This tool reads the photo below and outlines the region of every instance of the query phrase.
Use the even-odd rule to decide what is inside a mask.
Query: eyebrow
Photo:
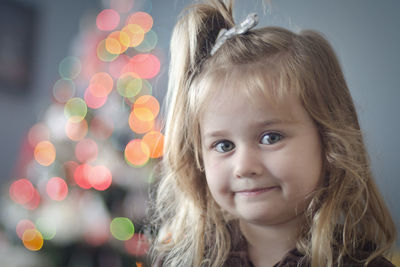
[[[267,127],[279,124],[289,123],[290,122],[286,120],[276,119],[270,119],[272,120],[268,120],[255,123],[252,127]],[[214,131],[208,132],[204,134],[204,138],[217,137],[225,135],[227,133],[223,130],[218,130]]]

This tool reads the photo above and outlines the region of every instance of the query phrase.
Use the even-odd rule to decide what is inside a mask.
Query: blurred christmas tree
[[[48,108],[41,121],[32,126],[23,145],[16,179],[10,181],[7,199],[2,200],[2,220],[7,238],[13,240],[16,249],[24,249],[40,256],[40,263],[28,262],[18,265],[14,259],[2,264],[9,266],[146,266],[145,256],[149,246],[146,236],[141,234],[146,213],[146,203],[149,185],[152,181],[152,169],[162,155],[164,137],[160,131],[159,102],[152,94],[152,86],[160,70],[161,51],[157,50],[157,34],[152,30],[153,19],[146,7],[147,1],[111,0],[100,13],[85,19],[78,36],[73,42],[71,55],[63,59],[58,66],[59,76],[52,89],[53,102]]]

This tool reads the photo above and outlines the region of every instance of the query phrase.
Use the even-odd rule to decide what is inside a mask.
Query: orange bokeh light
[[[134,111],[133,110],[130,114],[129,119],[129,125],[132,131],[136,133],[141,134],[151,131],[154,127],[154,120],[146,121],[141,120],[136,116]]]
[[[158,115],[160,108],[159,102],[158,101],[154,96],[148,95],[143,95],[136,100],[133,106],[133,109],[135,114],[140,120],[145,121],[154,120],[157,115]]]
[[[125,33],[120,35],[120,42],[124,45],[130,47],[135,47],[141,44],[144,39],[145,32],[141,26],[136,24],[127,24],[121,31],[121,33]]]
[[[125,149],[125,158],[127,162],[134,166],[141,166],[145,164],[146,164],[149,159],[150,153],[148,146],[142,140],[138,139],[134,139],[128,143]]]
[[[129,24],[136,24],[140,26],[144,31],[146,33],[152,28],[153,24],[153,18],[148,13],[144,12],[137,12],[128,17],[128,18],[126,22],[127,26]]]
[[[34,152],[34,156],[37,162],[43,166],[47,166],[51,165],[54,161],[56,157],[56,150],[54,146],[51,142],[47,141],[40,141],[36,146]]]
[[[23,232],[22,240],[24,245],[28,250],[37,251],[41,249],[43,245],[43,238],[41,233],[36,229],[28,229]]]
[[[70,118],[67,122],[65,126],[65,130],[66,134],[70,139],[74,141],[78,141],[82,139],[87,135],[88,129],[88,125],[86,119],[84,119],[78,122]]]
[[[163,155],[164,141],[164,135],[161,133],[156,131],[153,131],[149,132],[143,136],[143,142],[145,142],[148,147],[150,151],[150,157],[153,158],[158,158],[162,156]]]
[[[110,171],[106,166],[99,165],[92,168],[89,175],[89,182],[93,188],[97,189],[95,190],[103,191],[109,188],[112,182],[112,175]]]
[[[68,193],[68,188],[67,184],[64,179],[63,179],[59,177],[52,177],[47,183],[46,187],[46,191],[49,197],[54,200],[57,201],[61,201],[65,199]]]
[[[114,31],[108,35],[105,41],[105,46],[108,52],[112,54],[118,55],[123,53],[124,52],[128,49],[128,46],[124,44],[121,40],[125,40],[130,37],[125,32],[119,31]]]

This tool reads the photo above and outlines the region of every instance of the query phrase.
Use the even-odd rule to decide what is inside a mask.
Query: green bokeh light
[[[59,73],[61,77],[68,79],[74,79],[80,74],[82,66],[80,61],[79,58],[73,56],[69,56],[67,57],[66,57],[60,62],[59,67]]]
[[[85,117],[87,113],[87,106],[84,100],[80,98],[71,98],[65,105],[64,109],[64,113],[67,118],[74,122],[78,122],[82,121]]]
[[[53,95],[56,100],[61,103],[65,103],[71,98],[75,95],[76,87],[75,88],[75,83],[70,79],[61,78],[54,84],[53,89]]]
[[[138,74],[127,72],[129,73],[125,73],[118,79],[117,84],[117,90],[121,96],[129,98],[132,97],[136,96],[141,91],[143,83],[142,79],[137,75]]]
[[[42,235],[44,240],[49,240],[53,239],[56,234],[56,226],[53,219],[47,218],[43,218],[43,217],[36,220],[36,224],[35,224],[37,229]]]
[[[133,237],[135,229],[133,224],[131,220],[125,217],[117,217],[112,220],[112,221],[110,225],[110,231],[114,238],[115,238],[121,241],[125,241],[128,240]]]
[[[153,31],[151,30],[146,33],[146,34],[143,41],[139,44],[141,45],[136,46],[135,49],[140,52],[148,52],[152,50],[156,47],[158,40],[157,34]]]
[[[111,54],[111,53],[107,51],[106,46],[106,42],[107,41],[104,40],[100,41],[97,47],[97,55],[100,60],[106,62],[111,62],[116,59],[119,55],[120,54]]]

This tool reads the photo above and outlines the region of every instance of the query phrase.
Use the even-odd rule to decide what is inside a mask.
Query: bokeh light
[[[77,185],[82,188],[85,189],[90,189],[91,187],[91,185],[89,181],[89,176],[92,168],[93,167],[87,164],[81,164],[75,168],[74,175],[74,179]]]
[[[34,223],[30,220],[27,219],[23,219],[19,221],[16,227],[16,231],[17,235],[21,240],[23,236],[23,234],[24,232],[29,229],[34,229],[36,228]]]
[[[110,62],[114,60],[118,57],[118,54],[113,54],[109,52],[106,48],[106,40],[102,40],[98,43],[97,50],[97,57],[102,61],[106,62]]]
[[[43,245],[43,238],[41,233],[36,229],[27,229],[23,234],[22,239],[24,246],[29,250],[33,251],[37,251],[41,249]]]
[[[144,39],[145,33],[142,27],[136,24],[127,24],[120,32],[125,34],[121,34],[120,39],[121,43],[126,46],[131,47],[135,47],[141,44]]]
[[[103,106],[106,102],[108,97],[106,96],[108,95],[98,97],[92,94],[93,89],[91,89],[94,87],[101,87],[97,85],[93,85],[95,86],[91,86],[86,89],[84,95],[84,99],[88,107],[93,109],[97,109]],[[96,89],[94,89],[94,90],[98,90]]]
[[[158,158],[162,156],[163,155],[164,141],[164,137],[162,133],[156,131],[152,131],[147,133],[143,136],[143,142],[148,146],[150,153],[150,158]]]
[[[15,181],[12,183],[9,189],[9,194],[11,199],[15,202],[19,204],[25,204],[32,200],[34,196],[34,192],[35,190],[31,182],[27,179],[23,178]]]
[[[153,18],[148,13],[144,12],[137,12],[129,16],[126,22],[127,26],[129,24],[136,24],[140,26],[144,31],[146,33],[152,28],[153,24]]]
[[[50,133],[48,127],[43,123],[38,123],[33,126],[30,129],[28,133],[28,141],[31,146],[34,147],[40,142],[42,141],[49,140],[50,136]]]
[[[110,227],[110,231],[114,238],[115,238],[121,241],[125,241],[131,239],[134,234],[134,230],[135,232],[134,226],[132,222],[129,218],[123,217],[115,217],[111,222]]]
[[[64,113],[67,119],[71,119],[73,122],[77,122],[82,121],[85,117],[87,113],[87,106],[84,100],[80,98],[71,98],[65,105],[64,109]]]
[[[151,30],[146,33],[142,42],[137,46],[135,46],[135,49],[140,52],[145,53],[145,52],[149,52],[155,48],[157,44],[158,40],[158,37],[156,33],[152,30]]]
[[[60,103],[64,104],[71,98],[75,95],[75,83],[70,79],[69,79],[62,78],[57,81],[56,82],[53,87],[53,95],[55,100]]]
[[[154,77],[159,73],[160,69],[160,62],[158,58],[154,55],[150,54],[138,54],[131,58],[128,64],[124,67],[122,71],[125,73],[126,72],[132,72],[137,74],[143,79],[150,79]]]
[[[52,177],[47,183],[46,187],[46,191],[49,197],[54,200],[57,201],[61,201],[65,199],[68,193],[68,188],[67,184],[64,179],[63,179],[59,177]]]
[[[90,80],[90,84],[89,88],[92,95],[98,97],[102,97],[106,96],[112,91],[114,82],[113,83],[113,78],[108,73],[104,72],[100,72],[93,75]]]
[[[49,240],[53,239],[56,234],[56,226],[54,220],[51,218],[45,217],[41,217],[36,220],[36,228],[41,234],[43,239],[48,240]]]
[[[111,172],[107,167],[102,165],[97,165],[99,166],[94,166],[91,170],[89,176],[89,182],[94,189],[101,191],[103,191],[109,188],[112,182],[112,176]]]
[[[88,138],[80,141],[76,144],[75,151],[75,155],[78,160],[79,161],[83,163],[91,162],[95,160],[97,158],[98,154],[98,146],[96,142],[93,140]]]
[[[143,134],[150,131],[154,128],[154,120],[146,121],[141,120],[136,116],[134,111],[133,110],[130,114],[129,119],[129,125],[132,131],[139,134]]]
[[[125,151],[125,158],[128,163],[133,166],[138,167],[142,166],[148,162],[150,155],[150,151],[146,143],[139,139],[134,139],[129,142],[126,146]]]
[[[140,91],[142,87],[142,80],[138,74],[132,72],[128,72],[126,73],[125,73],[118,79],[117,84],[117,90],[121,96],[129,98],[129,97],[133,97],[137,95]]]
[[[81,62],[78,57],[71,56],[67,56],[69,57],[66,57],[60,62],[59,67],[59,73],[62,78],[67,79],[74,79],[80,74],[82,66],[81,67]]]
[[[104,31],[110,31],[116,28],[118,25],[120,21],[120,17],[117,11],[116,11],[112,9],[106,9],[102,11],[97,15],[96,24],[98,29]]]
[[[146,95],[139,97],[135,102],[133,107],[133,111],[136,117],[143,121],[149,121],[154,120],[157,115],[158,115],[160,108],[160,106],[158,100],[153,96],[149,95]]]
[[[40,141],[36,146],[34,152],[34,156],[36,161],[40,164],[44,166],[48,166],[52,164],[54,161],[56,157],[56,150],[54,146],[51,142],[47,141]]]
[[[108,117],[99,115],[92,118],[90,125],[90,129],[93,136],[101,140],[105,140],[109,138],[112,134],[114,129],[114,125],[112,120]]]
[[[105,47],[109,53],[118,55],[125,52],[127,50],[128,46],[128,45],[124,44],[127,42],[122,42],[122,40],[126,40],[130,38],[129,37],[127,33],[122,31],[116,31],[109,34],[106,39]]]
[[[88,125],[86,120],[84,119],[80,121],[76,122],[72,119],[70,118],[65,125],[65,130],[66,134],[70,139],[74,141],[78,141],[82,139],[87,135],[88,131]]]
[[[149,242],[145,235],[140,233],[138,234],[134,234],[132,238],[128,240],[124,243],[126,249],[129,254],[136,256],[141,256],[146,255],[146,254],[149,250],[150,246]]]

